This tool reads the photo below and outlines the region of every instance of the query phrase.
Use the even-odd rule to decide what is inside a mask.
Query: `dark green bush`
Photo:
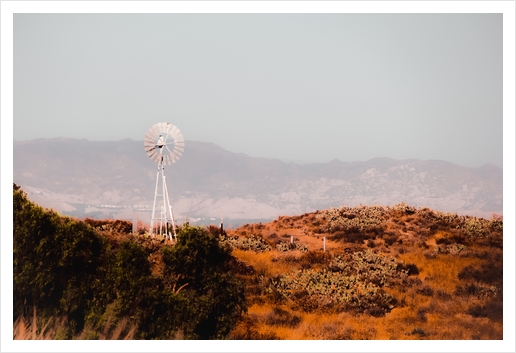
[[[231,263],[235,262],[228,249],[220,246],[219,241],[205,229],[185,226],[178,232],[178,243],[171,247],[155,244],[143,246],[142,238],[129,237],[120,244],[110,241],[86,223],[60,216],[56,213],[42,208],[30,202],[18,186],[13,185],[13,295],[14,299],[13,321],[22,315],[30,318],[33,308],[37,308],[38,316],[48,319],[52,317],[65,317],[68,324],[63,338],[73,338],[84,328],[88,330],[86,337],[97,337],[108,321],[114,325],[125,317],[137,328],[134,337],[138,339],[170,339],[179,331],[183,331],[186,338],[225,338],[246,307],[244,285],[233,275]],[[149,256],[161,247],[165,269],[163,273],[152,274]],[[124,231],[124,223],[110,222],[117,230]]]
[[[204,339],[222,338],[227,335],[242,313],[247,309],[245,299],[245,288],[243,283],[235,277],[230,270],[230,266],[232,257],[229,248],[224,248],[219,245],[219,241],[202,228],[185,226],[178,234],[178,243],[173,247],[163,249],[163,261],[165,265],[165,277],[176,276],[178,288],[184,287],[181,293],[189,299],[190,310],[193,317],[188,323],[185,329],[187,338]]]
[[[68,218],[61,217],[53,211],[45,210],[29,201],[24,192],[14,184],[13,191],[13,277],[14,317],[25,314],[35,306],[48,315],[66,315],[73,332],[82,329],[89,308],[96,299],[96,292],[104,280],[109,249],[104,239],[97,235],[91,227],[84,223]]]

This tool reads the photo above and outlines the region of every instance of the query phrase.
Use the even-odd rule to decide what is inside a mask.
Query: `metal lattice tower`
[[[153,206],[150,227],[149,231],[150,235],[158,234],[164,236],[168,236],[170,240],[176,237],[175,223],[165,176],[165,167],[174,163],[179,159],[184,150],[184,139],[180,130],[170,123],[165,122],[161,122],[152,126],[147,132],[144,139],[144,147],[147,154],[158,166],[157,171]]]

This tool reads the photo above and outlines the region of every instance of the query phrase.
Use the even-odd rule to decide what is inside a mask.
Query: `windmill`
[[[165,167],[174,163],[179,159],[184,150],[184,139],[180,130],[175,126],[167,122],[161,122],[153,125],[147,132],[144,139],[144,146],[146,154],[158,165],[157,172],[153,206],[150,227],[149,231],[150,235],[155,235],[154,228],[156,228],[156,233],[164,236],[168,236],[172,241],[172,236],[176,239],[175,223],[166,182],[165,171]],[[159,215],[155,214],[159,211]],[[170,233],[170,226],[172,230]]]

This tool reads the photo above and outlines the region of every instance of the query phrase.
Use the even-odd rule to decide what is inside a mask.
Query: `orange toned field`
[[[207,229],[183,228],[198,230],[228,254],[226,272],[245,292],[240,291],[240,299],[247,302],[247,310],[240,316],[242,305],[223,337],[236,340],[503,340],[503,221],[495,216],[490,220],[444,213],[427,209],[416,209],[404,203],[392,207],[374,206],[345,207],[279,219],[266,224],[248,224],[221,234],[220,228],[211,225]],[[45,308],[33,309],[25,308],[22,314],[14,319],[13,339],[134,339],[142,328],[141,321],[116,316],[114,303],[106,307],[95,327],[87,326],[71,334],[68,318],[45,314]],[[142,229],[139,235],[131,233],[128,222],[109,220],[99,221],[85,220],[107,240],[110,248],[117,249],[128,240],[141,245],[152,276],[161,277],[165,271],[164,253],[175,246],[175,242],[150,236]],[[166,331],[165,339],[185,339],[185,333],[180,327]],[[169,284],[176,295],[187,283],[179,287]]]
[[[249,310],[229,336],[234,339],[271,339],[300,340],[304,339],[399,340],[429,339],[434,340],[503,340],[502,263],[502,223],[498,220],[486,220],[441,213],[426,209],[420,210],[401,204],[391,208],[375,206],[350,209],[332,210],[291,217],[284,217],[267,224],[246,225],[228,232],[228,238],[257,237],[270,246],[270,250],[260,251],[235,247],[232,254],[247,268],[247,273],[239,275],[247,281]],[[323,305],[324,298],[315,290],[302,291],[302,286],[318,286],[308,282],[299,286],[297,281],[304,281],[303,272],[315,277],[319,270],[329,274],[340,273],[343,277],[352,273],[353,261],[363,260],[357,253],[372,259],[355,274],[366,283],[376,281],[363,274],[376,275],[381,270],[386,281],[379,283],[377,289],[394,299],[380,311],[381,304],[372,303],[361,305],[340,305],[338,301],[328,301]],[[348,222],[361,217],[364,224],[373,226],[360,228],[361,224]],[[381,261],[392,261],[391,267],[378,267]],[[332,296],[338,286],[334,281],[328,295]],[[344,259],[340,270],[336,267],[336,258]],[[327,251],[322,251],[325,237]],[[338,217],[345,218],[339,225]],[[364,284],[356,281],[357,286]]]

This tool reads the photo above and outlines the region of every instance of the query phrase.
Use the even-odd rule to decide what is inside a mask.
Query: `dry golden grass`
[[[480,339],[501,339],[503,329],[501,323],[494,323],[485,318],[474,318],[468,315],[451,312],[447,315],[439,314],[427,314],[424,319],[418,316],[417,311],[413,307],[397,308],[384,317],[376,318],[363,314],[342,313],[335,314],[308,313],[297,311],[291,311],[295,315],[301,318],[301,322],[297,327],[271,326],[266,323],[266,318],[273,310],[272,306],[264,305],[253,305],[249,310],[249,316],[255,320],[255,329],[261,334],[266,335],[273,332],[277,339],[292,340],[339,340],[343,339],[358,340],[404,340],[423,339],[442,340],[459,339],[463,340]],[[284,306],[283,310],[290,310]]]
[[[14,322],[13,329],[13,340],[49,340],[53,339],[56,335],[56,327],[64,327],[64,319],[59,320],[59,322],[55,323],[55,319],[51,318],[46,321],[42,326],[38,328],[37,321],[31,320],[26,320],[22,315]]]
[[[407,263],[413,263],[417,265],[420,272],[418,276],[422,280],[431,282],[433,287],[448,292],[453,292],[460,282],[458,275],[463,268],[469,265],[475,265],[480,264],[483,260],[476,258],[462,258],[457,256],[445,254],[441,254],[438,259],[428,259],[421,253],[412,252],[399,255],[399,259]]]
[[[291,272],[297,268],[295,264],[288,263],[280,260],[282,255],[273,251],[256,253],[252,251],[246,251],[235,249],[232,253],[235,257],[248,263],[258,272],[266,272],[271,275],[274,276],[284,273]],[[293,256],[299,256],[302,254],[298,251],[293,251],[289,253]]]
[[[263,295],[261,301],[253,301],[245,318],[233,332],[255,332],[245,339],[321,340],[336,339],[365,340],[465,340],[479,339],[498,340],[503,338],[503,325],[501,320],[494,321],[486,317],[474,317],[468,313],[472,307],[486,305],[490,299],[469,294],[457,295],[457,288],[467,283],[459,278],[459,274],[467,266],[480,269],[486,266],[486,259],[479,254],[488,251],[498,254],[500,250],[488,248],[485,242],[468,243],[466,251],[457,255],[442,253],[430,257],[440,244],[453,244],[458,240],[456,230],[439,230],[429,234],[427,223],[413,215],[389,220],[386,224],[384,235],[361,243],[349,243],[327,240],[327,253],[333,254],[370,248],[377,252],[395,256],[396,262],[415,265],[420,273],[409,276],[411,280],[418,278],[421,282],[406,286],[383,287],[385,291],[397,299],[396,307],[383,316],[375,317],[364,313],[350,312],[327,312],[321,311],[305,312],[292,301],[272,299]],[[263,238],[271,242],[269,236],[275,233],[274,239],[287,235],[293,235],[306,245],[311,252],[320,251],[324,234],[313,234],[313,213],[305,217],[282,217],[277,221],[260,226]],[[279,254],[273,251],[256,254],[249,251],[235,250],[232,254],[253,266],[257,272],[271,276],[285,274],[300,268],[300,263],[285,261],[286,255],[301,258],[302,254]],[[299,320],[296,325],[289,325],[277,320],[271,320],[278,308]],[[390,240],[393,236],[397,237],[394,243]]]
[[[48,319],[44,322],[36,316],[28,320],[21,316],[14,322],[13,329],[13,340],[49,340],[60,339],[60,332],[66,331],[67,320],[63,318],[58,319],[54,317]],[[81,340],[95,338],[103,340],[129,340],[134,339],[137,327],[136,325],[132,325],[128,319],[123,319],[112,328],[112,322],[108,319],[101,333],[97,335],[86,328],[73,339]]]

